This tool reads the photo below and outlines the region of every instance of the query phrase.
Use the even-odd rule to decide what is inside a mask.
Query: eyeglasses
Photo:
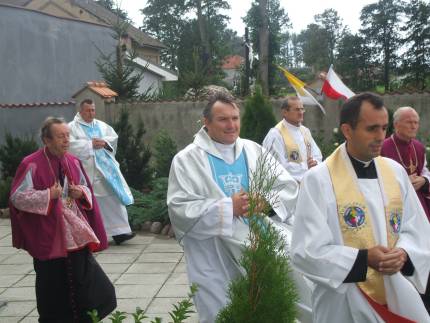
[[[305,112],[305,108],[294,108],[296,109],[292,109],[292,111],[297,112]]]

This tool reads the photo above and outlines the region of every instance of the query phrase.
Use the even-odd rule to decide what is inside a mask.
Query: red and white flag
[[[345,85],[334,71],[331,64],[322,88],[322,92],[328,97],[335,100],[343,98],[344,99],[348,99],[356,94],[353,92]]]

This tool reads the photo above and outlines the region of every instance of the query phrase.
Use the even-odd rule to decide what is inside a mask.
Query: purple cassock
[[[430,221],[430,205],[429,182],[430,173],[427,168],[425,154],[425,148],[423,144],[414,138],[408,142],[404,141],[394,134],[386,139],[383,144],[381,152],[382,156],[390,158],[396,161],[402,165],[409,175],[415,174],[419,176],[423,176],[426,180],[426,183],[416,192],[429,221]]]
[[[55,184],[59,179],[57,174],[53,174],[52,170],[63,169],[64,174],[67,178],[69,183],[79,183],[81,174],[84,174],[87,184],[92,196],[92,207],[90,210],[85,204],[85,200],[75,200],[78,207],[99,241],[100,242],[87,245],[91,251],[100,251],[106,249],[108,244],[106,235],[98,205],[93,193],[89,180],[79,160],[71,154],[67,153],[61,158],[56,157],[51,154],[47,150],[42,148],[24,159],[19,166],[12,184],[11,193],[12,196],[24,180],[27,173],[31,169],[31,177],[33,184],[35,190],[46,190]],[[12,203],[9,203],[11,214],[12,234],[13,246],[27,251],[33,257],[40,260],[46,260],[64,257],[68,254],[64,219],[62,211],[63,207],[61,199],[55,199],[49,201],[47,216],[18,210]]]

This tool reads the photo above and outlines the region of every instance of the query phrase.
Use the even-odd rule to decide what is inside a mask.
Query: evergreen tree
[[[374,89],[377,85],[377,81],[380,77],[374,73],[378,71],[377,65],[372,63],[371,55],[371,51],[365,39],[358,34],[352,34],[347,28],[343,33],[338,43],[335,68],[337,72],[341,75],[346,85],[356,92],[370,90]]]
[[[172,160],[177,152],[177,146],[173,139],[169,135],[167,131],[163,130],[158,133],[155,139],[153,146],[153,155],[155,159],[155,171],[157,177],[168,177],[171,165]]]
[[[321,70],[326,69],[329,64],[329,52],[330,52],[328,39],[328,35],[325,29],[319,25],[314,23],[311,23],[298,36],[298,41],[300,45],[303,56],[303,60],[306,65],[312,68],[314,73]]]
[[[245,246],[240,263],[246,273],[229,284],[229,296],[230,302],[218,315],[216,323],[253,323],[270,322],[285,323],[294,322],[296,317],[296,302],[298,298],[292,277],[290,277],[291,270],[289,265],[284,238],[280,236],[276,228],[269,222],[265,221],[266,214],[268,214],[270,206],[279,203],[278,197],[279,192],[284,187],[275,187],[279,171],[274,162],[270,152],[266,151],[256,160],[256,170],[250,175],[249,196],[249,224],[250,228],[249,237],[249,243]]]
[[[162,64],[173,70],[179,70],[178,58],[181,42],[181,36],[184,32],[187,24],[186,15],[189,11],[189,7],[185,0],[148,0],[144,9],[140,9],[144,16],[142,29],[162,42],[168,45],[167,49],[162,51],[161,60]]]
[[[327,42],[328,54],[328,58],[329,64],[334,64],[334,60],[337,48],[337,44],[341,34],[343,30],[342,19],[338,15],[337,11],[333,9],[327,9],[321,14],[315,15],[314,18],[316,22],[321,28],[325,30],[326,36],[325,38]]]
[[[366,6],[362,9],[360,18],[362,26],[361,32],[364,38],[371,45],[374,62],[381,62],[383,67],[383,83],[386,91],[390,91],[390,77],[392,70],[396,67],[396,63],[398,56],[397,51],[401,43],[400,30],[400,24],[403,7],[403,3],[399,0],[379,0],[378,2]],[[382,63],[380,58],[382,56]]]
[[[404,70],[408,75],[406,81],[418,89],[422,90],[426,87],[430,72],[430,4],[420,0],[412,0],[405,8],[407,20],[403,29],[406,33],[404,41],[407,47],[404,56],[403,64]]]
[[[275,93],[277,89],[276,83],[279,77],[279,73],[276,65],[285,63],[281,50],[282,46],[286,39],[287,30],[291,27],[288,15],[281,6],[279,0],[267,0],[267,7],[266,14],[268,21],[268,55],[267,59],[268,69],[268,85],[269,93]],[[249,10],[243,20],[245,24],[249,29],[250,33],[250,40],[252,44],[254,52],[259,53],[260,57],[260,30],[262,21],[258,1],[254,0]],[[254,76],[256,72],[254,68]]]
[[[5,143],[0,148],[0,208],[4,208],[8,206],[8,203],[12,180],[20,163],[24,157],[36,151],[38,148],[36,141],[32,138],[26,138],[14,137],[9,133],[5,133]]]
[[[267,98],[262,93],[261,87],[257,86],[253,95],[248,97],[245,102],[245,111],[241,121],[241,137],[249,139],[259,143],[262,143],[267,133],[276,123],[276,119],[273,113],[272,107]]]
[[[101,53],[101,57],[95,61],[96,65],[103,78],[109,87],[116,92],[117,92],[119,100],[123,100],[137,98],[139,95],[138,89],[143,78],[143,70],[138,69],[133,61],[137,56],[136,52],[127,53],[125,45],[121,43],[127,32],[129,24],[128,22],[118,20],[117,24],[113,26],[114,34],[114,39],[118,42],[114,52],[109,54]]]
[[[148,146],[143,143],[143,136],[146,132],[143,122],[139,117],[136,132],[129,122],[129,114],[126,109],[122,109],[119,116],[119,119],[113,126],[118,135],[116,158],[119,163],[125,179],[130,186],[138,190],[149,187],[152,179],[152,170],[149,166],[149,161],[151,156],[151,152]]]

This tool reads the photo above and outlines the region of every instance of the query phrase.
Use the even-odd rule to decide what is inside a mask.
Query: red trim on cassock
[[[418,323],[416,322],[399,315],[392,312],[388,309],[387,305],[382,305],[376,302],[367,295],[364,291],[360,289],[360,290],[368,302],[371,306],[384,321],[388,323]]]

